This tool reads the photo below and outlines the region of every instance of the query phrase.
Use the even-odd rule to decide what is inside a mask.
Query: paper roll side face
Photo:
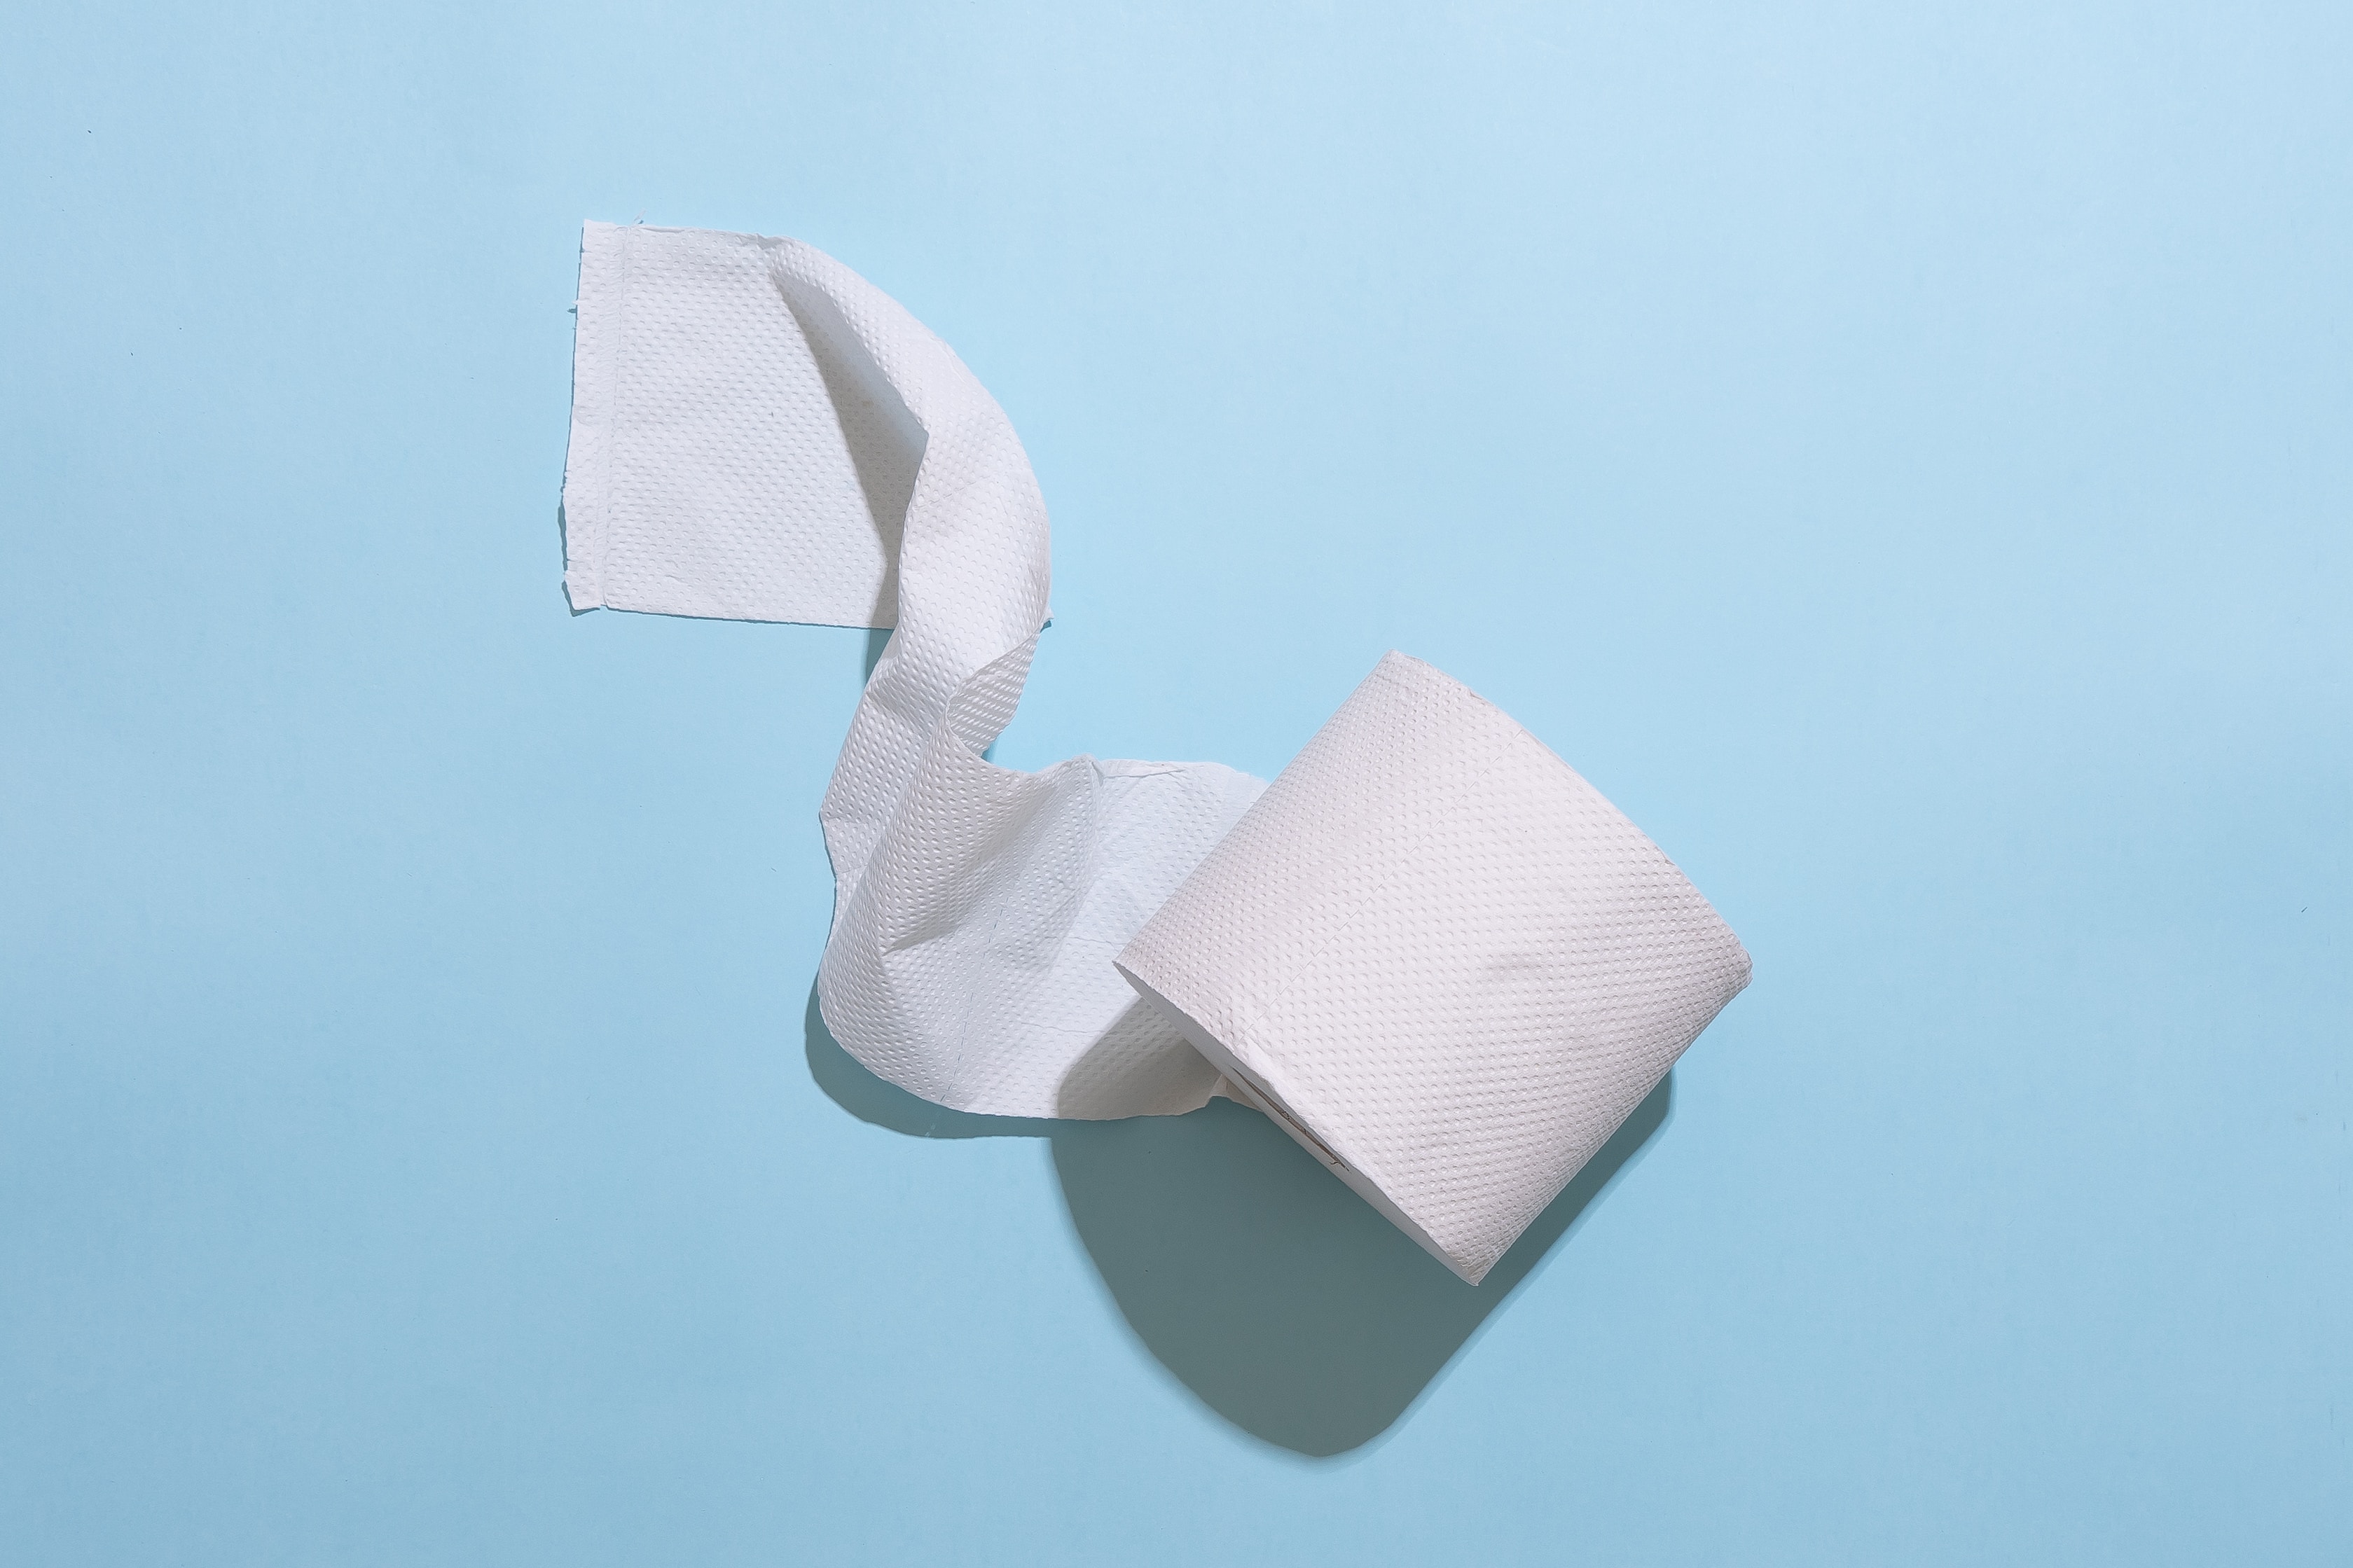
[[[1748,958],[1728,929],[1668,858],[1591,786],[1501,711],[1427,665],[1390,654],[1121,954],[1122,968],[1216,1042],[1216,1048],[1337,1158],[1342,1173],[1464,1279],[1476,1282],[1627,1117],[1748,977]]]

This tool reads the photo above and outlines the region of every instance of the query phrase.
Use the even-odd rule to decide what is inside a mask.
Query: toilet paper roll
[[[1593,787],[1503,712],[1431,667],[1392,651],[1118,956],[1121,972],[1178,1021],[1188,1040],[1324,1163],[1453,1270],[1474,1285],[1663,1077],[1678,1057],[1749,979],[1750,961],[1732,932],[1672,862]]]
[[[590,223],[584,228],[572,434],[564,489],[567,590],[575,607],[896,627],[861,699],[819,814],[837,879],[835,916],[816,988],[827,1025],[874,1072],[938,1104],[989,1114],[1100,1118],[1190,1110],[1221,1089],[1265,1110],[1451,1268],[1475,1282],[1747,977],[1746,955],[1673,867],[1583,781],[1504,716],[1431,668],[1392,654],[1272,787],[1219,764],[1071,760],[1035,773],[996,767],[983,754],[1015,710],[1048,609],[1047,513],[1006,415],[953,353],[889,297],[815,248],[786,238]]]

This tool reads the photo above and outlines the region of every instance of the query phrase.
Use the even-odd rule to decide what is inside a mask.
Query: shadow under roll
[[[1672,1117],[1672,1075],[1659,1084],[1477,1288],[1465,1285],[1333,1176],[1261,1114],[1221,1099],[1189,1115],[1091,1122],[978,1116],[938,1107],[875,1077],[848,1055],[825,1027],[812,987],[807,1016],[807,1056],[813,1079],[832,1100],[860,1119],[919,1138],[1035,1137],[1047,1141],[1074,1229],[1128,1325],[1160,1364],[1213,1411],[1262,1441],[1312,1458],[1346,1454],[1388,1431]]]

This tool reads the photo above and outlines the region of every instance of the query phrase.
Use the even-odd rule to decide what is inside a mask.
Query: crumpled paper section
[[[819,815],[837,879],[835,921],[817,984],[825,1021],[846,1049],[870,1069],[939,1104],[1005,1116],[1100,1118],[1186,1111],[1207,1102],[1219,1075],[1117,973],[1111,959],[1265,785],[1221,764],[1071,760],[1034,774],[994,766],[982,755],[1012,716],[1050,601],[1048,517],[1024,450],[999,406],[951,350],[890,298],[825,254],[792,239],[592,223],[584,229],[572,441],[565,471],[566,584],[574,604],[673,614],[896,626],[859,706]]]
[[[591,223],[584,228],[572,436],[565,473],[566,587],[575,606],[897,628],[870,678],[819,814],[838,884],[818,1000],[835,1037],[868,1068],[938,1104],[1002,1116],[1102,1118],[1187,1111],[1224,1091],[1265,1111],[1447,1266],[1475,1284],[1749,977],[1747,954],[1678,869],[1587,783],[1506,716],[1430,667],[1392,653],[1271,787],[1220,764],[1071,760],[1034,773],[997,767],[983,755],[1014,712],[1049,605],[1048,518],[1028,460],[1006,415],[952,352],[894,301],[820,251],[786,238]]]

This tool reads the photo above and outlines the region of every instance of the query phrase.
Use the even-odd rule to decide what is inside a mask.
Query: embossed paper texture
[[[1502,711],[1425,663],[1391,652],[1121,954],[1121,967],[1184,1021],[1187,1033],[1342,1176],[1464,1278],[1476,1281],[1628,1116],[1749,976],[1749,959],[1731,931],[1672,863],[1594,788]]]

